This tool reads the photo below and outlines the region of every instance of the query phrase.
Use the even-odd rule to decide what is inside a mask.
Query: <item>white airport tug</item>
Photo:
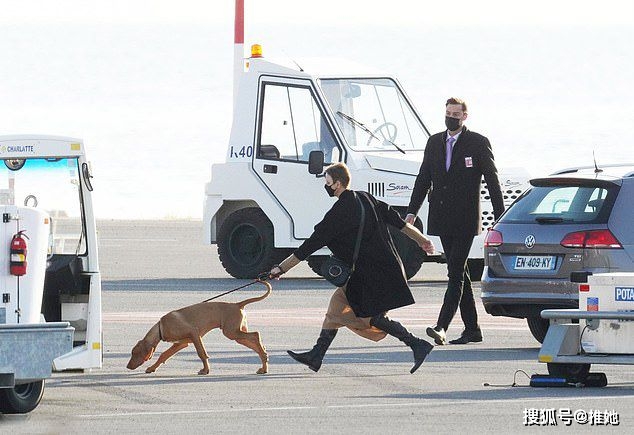
[[[324,193],[321,175],[326,164],[345,161],[351,172],[353,189],[364,190],[394,207],[404,216],[423,157],[429,131],[398,80],[392,76],[340,60],[313,59],[274,61],[265,57],[259,44],[253,45],[249,59],[244,59],[244,34],[243,1],[237,0],[236,7],[234,62],[234,97],[233,122],[225,162],[212,165],[211,180],[206,184],[203,217],[204,243],[217,244],[221,262],[228,273],[237,278],[253,278],[284,258],[310,236],[316,224],[335,201]],[[404,264],[406,275],[411,278],[419,269],[423,261],[444,261],[441,256],[426,256],[415,243],[395,230],[392,234]],[[527,187],[528,174],[521,168],[501,169],[499,176],[506,207]],[[476,237],[469,255],[469,266],[475,279],[479,279],[483,266],[483,236]],[[483,183],[481,191],[482,227],[486,229],[493,224],[494,218],[488,192]],[[308,259],[309,266],[317,273],[329,252],[323,248]],[[427,219],[428,204],[425,200],[416,223],[420,230]],[[435,246],[441,248],[440,240],[434,237]]]
[[[579,309],[549,310],[542,311],[542,317],[550,320],[550,325],[537,359],[548,364],[549,375],[561,378],[563,383],[568,385],[589,384],[590,368],[592,364],[613,364],[630,365],[634,364],[634,273],[615,273],[589,274],[581,272],[573,273],[572,280],[579,283]],[[608,384],[604,374],[600,381],[600,385]]]
[[[29,413],[39,404],[44,388],[44,379],[50,377],[52,370],[83,370],[102,367],[101,282],[98,261],[96,230],[91,197],[91,170],[85,156],[83,142],[78,139],[50,136],[25,135],[21,136],[0,136],[0,256],[0,413]]]

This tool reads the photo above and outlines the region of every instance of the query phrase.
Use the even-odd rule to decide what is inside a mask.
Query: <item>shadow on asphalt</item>
[[[369,346],[361,347],[332,348],[324,359],[324,366],[330,365],[363,364],[406,364],[413,363],[413,357],[411,351],[404,346]],[[516,361],[520,364],[533,363],[537,360],[537,349],[502,349],[494,349],[453,351],[435,350],[427,357],[426,362],[433,363],[477,362],[492,363],[503,360],[508,361]],[[211,347],[210,352],[211,356],[209,361],[212,367],[216,364],[221,364],[231,366],[252,366],[254,371],[259,367],[260,359],[249,351],[235,350],[228,350],[214,351]],[[299,364],[289,357],[285,350],[275,351],[269,349],[269,361],[272,373],[276,367],[294,365]],[[178,358],[180,365],[184,364],[191,365],[191,371],[198,370],[200,362],[193,347],[182,351],[173,358]],[[130,352],[109,352],[104,355],[105,359],[120,360],[120,367],[125,368]],[[148,363],[136,371],[129,374],[142,373]],[[309,349],[295,348],[296,352]],[[157,352],[153,358],[158,358],[161,352]],[[346,350],[356,350],[353,352],[346,352]]]
[[[226,382],[263,381],[267,379],[292,378],[300,378],[309,377],[312,372],[306,374],[290,373],[270,373],[263,375],[254,374],[257,368],[254,364],[253,372],[238,375],[234,374],[217,375],[212,372],[207,375],[197,375],[196,371],[201,367],[195,366],[189,371],[185,368],[181,374],[161,375],[159,370],[155,373],[147,374],[140,368],[130,373],[94,375],[83,375],[73,378],[56,377],[52,380],[47,381],[46,388],[53,388],[80,387],[91,388],[98,387],[160,385],[181,385]]]

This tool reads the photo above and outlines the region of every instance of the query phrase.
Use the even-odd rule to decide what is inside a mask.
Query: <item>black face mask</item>
[[[461,120],[456,118],[446,116],[445,120],[445,124],[449,131],[456,131],[461,128]]]
[[[324,187],[326,191],[330,197],[334,197],[335,196],[335,192],[329,185],[325,184]]]

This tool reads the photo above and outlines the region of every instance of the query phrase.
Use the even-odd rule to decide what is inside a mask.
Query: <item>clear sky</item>
[[[490,137],[500,168],[526,167],[535,175],[573,165],[591,164],[594,150],[600,162],[634,161],[634,154],[621,133],[634,126],[634,113],[622,103],[634,100],[634,50],[634,0],[527,0],[522,2],[493,0],[412,1],[358,0],[245,0],[245,50],[251,43],[263,44],[265,58],[331,57],[350,60],[396,75],[432,133],[444,128],[444,102],[449,95],[464,98],[471,105],[467,126]],[[234,0],[0,0],[0,102],[0,134],[40,133],[84,138],[101,189],[98,208],[99,217],[201,217],[204,183],[210,179],[211,163],[224,161],[231,124]]]

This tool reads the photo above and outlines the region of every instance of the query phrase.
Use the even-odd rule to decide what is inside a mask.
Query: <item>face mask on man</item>
[[[456,131],[461,128],[461,119],[454,118],[452,117],[446,116],[445,120],[445,124],[449,131]]]
[[[326,191],[330,197],[334,197],[335,195],[335,190],[332,189],[330,185],[325,184],[324,187]]]

